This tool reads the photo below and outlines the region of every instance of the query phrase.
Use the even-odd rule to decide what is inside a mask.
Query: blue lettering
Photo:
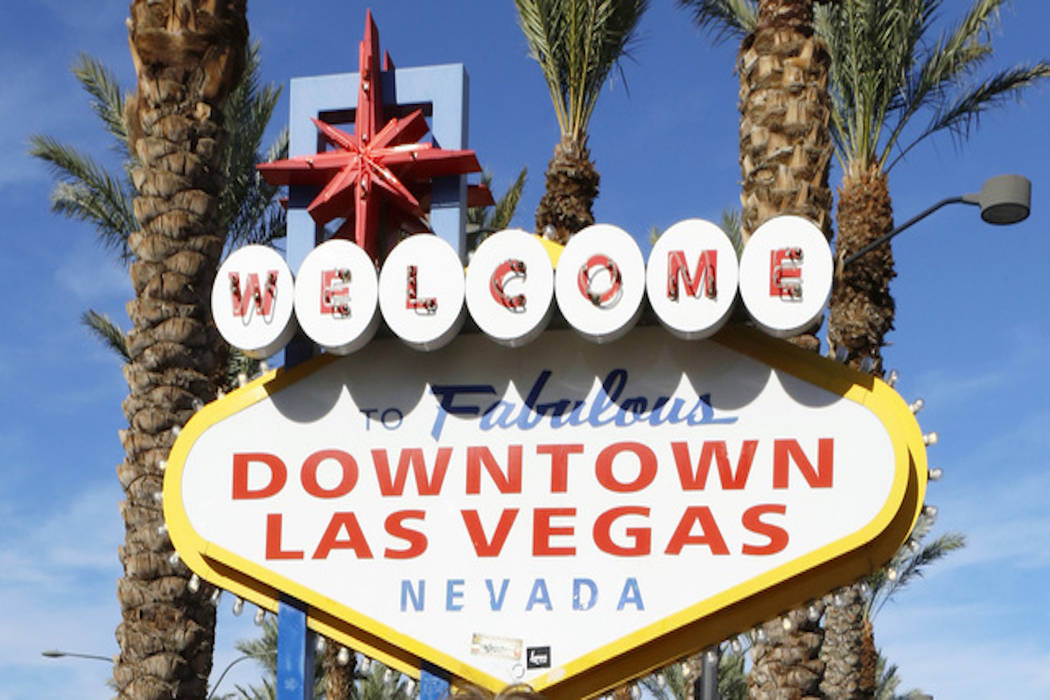
[[[650,425],[655,427],[667,422],[668,418],[660,416],[660,412],[664,406],[668,403],[670,397],[662,396],[657,398],[652,407],[649,417],[649,421]]]
[[[598,594],[597,586],[592,579],[584,578],[573,578],[573,610],[589,610],[597,603]],[[584,587],[588,589],[589,593],[588,599],[584,602],[582,595]]]
[[[446,611],[458,611],[463,609],[462,599],[464,595],[461,587],[466,583],[463,579],[448,579],[446,587]]]
[[[562,415],[572,401],[564,400],[557,403],[558,407],[565,406],[558,413],[552,414],[551,423],[551,428],[558,428],[567,425],[579,426],[585,423],[586,419],[582,417],[582,409],[585,404],[585,400],[579,400],[574,403],[572,411],[565,417]]]
[[[526,607],[526,611],[531,611],[535,604],[543,604],[548,611],[552,611],[552,606],[546,584],[544,579],[535,579]]]
[[[480,413],[480,406],[475,404],[457,405],[453,403],[457,394],[497,394],[496,389],[491,385],[434,385],[431,390],[433,394],[440,397],[440,404],[431,433],[432,437],[436,440],[440,438],[446,415],[450,414],[455,415],[475,416]]]
[[[635,605],[637,610],[642,611],[645,609],[637,581],[633,576],[626,579],[617,607],[618,611],[624,609],[625,605],[631,603]]]
[[[411,580],[402,580],[401,591],[400,609],[403,613],[407,610],[409,598],[415,611],[424,611],[424,600],[425,580],[418,580],[418,589],[413,589]]]
[[[509,582],[509,579],[503,579],[498,597],[496,596],[493,585],[493,581],[489,579],[484,580],[490,596],[490,608],[494,611],[501,611]]]
[[[736,422],[736,417],[715,419],[713,409],[710,403],[710,393],[699,396],[698,402],[690,412],[688,419],[688,425],[713,424],[723,424]],[[698,407],[701,411],[701,416],[698,421],[693,418]]]
[[[522,430],[529,430],[536,426],[544,415],[544,411],[537,412],[536,405],[542,390],[551,375],[551,371],[545,368],[534,383],[528,395],[525,400],[525,406],[528,408],[528,412],[523,408],[518,417],[518,427]],[[545,409],[549,407],[549,403],[541,408]]]
[[[511,428],[515,425],[512,416],[517,405],[501,400],[496,402],[486,409],[482,415],[479,427],[483,430],[489,430],[494,427]]]
[[[615,419],[616,426],[625,427],[639,421],[641,416],[646,412],[647,400],[643,397],[627,398],[621,405],[621,407]],[[631,416],[629,421],[627,416]]]

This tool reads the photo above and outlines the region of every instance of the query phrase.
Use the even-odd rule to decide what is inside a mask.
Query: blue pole
[[[277,679],[276,700],[312,700],[314,680],[314,645],[309,642],[312,635],[308,632],[306,624],[306,606],[300,601],[283,596],[279,603],[278,618]]]
[[[420,682],[420,693],[419,700],[444,700],[449,697],[450,684],[447,675],[443,670],[424,662],[421,669]]]

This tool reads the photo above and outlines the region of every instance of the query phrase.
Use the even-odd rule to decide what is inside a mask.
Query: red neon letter
[[[524,294],[510,296],[504,291],[504,287],[510,279],[518,278],[523,280],[527,278],[525,262],[515,259],[508,259],[496,267],[490,279],[489,291],[494,300],[502,306],[512,311],[525,310],[526,298]]]
[[[567,491],[567,479],[568,455],[583,453],[583,444],[553,444],[549,445],[536,445],[537,454],[549,454],[551,458],[551,493],[563,493]]]
[[[407,559],[417,557],[426,550],[428,542],[426,537],[422,532],[405,527],[404,521],[410,519],[421,521],[425,519],[425,510],[406,510],[393,513],[385,519],[385,529],[391,535],[409,543],[409,547],[401,550],[386,548],[384,556],[389,559]]]
[[[731,467],[725,441],[704,441],[695,473],[693,470],[687,443],[676,442],[670,443],[683,490],[704,490],[712,459],[716,461],[722,490],[739,490],[745,488],[758,443],[757,439],[743,441],[735,473]]]
[[[595,466],[597,479],[608,490],[622,493],[639,491],[651,484],[657,473],[657,462],[655,454],[648,446],[637,442],[620,442],[611,445],[603,449],[597,457]],[[624,451],[630,451],[635,453],[639,461],[639,474],[634,481],[626,483],[619,482],[613,474],[612,463],[615,456]]]
[[[392,477],[386,450],[380,449],[372,450],[372,456],[381,494],[385,496],[402,496],[409,468],[411,464],[419,495],[439,495],[441,490],[452,451],[452,447],[443,447],[438,450],[432,474],[427,475],[426,464],[422,450],[418,448],[404,448],[400,453],[396,476]]]
[[[418,267],[410,264],[407,268],[407,285],[406,308],[413,310],[421,311],[427,314],[434,314],[437,310],[437,302],[436,298],[425,298],[419,299],[417,296],[417,285]]]
[[[575,516],[576,508],[536,508],[534,512],[533,541],[533,556],[570,556],[575,554],[576,550],[574,546],[555,547],[551,545],[550,540],[552,536],[572,535],[574,531],[574,526],[553,527],[550,522],[553,517],[570,516]]]
[[[493,557],[499,555],[518,513],[517,507],[510,509],[505,509],[502,513],[491,540],[487,540],[477,510],[462,510],[461,514],[477,556],[482,557]]]
[[[359,559],[369,559],[373,556],[362,531],[354,514],[350,512],[338,512],[333,514],[329,524],[324,533],[312,558],[317,559],[325,559],[332,549],[352,549]],[[348,537],[344,539],[339,539],[339,534],[345,527]]]
[[[717,250],[705,250],[700,253],[694,275],[690,276],[683,251],[678,250],[668,252],[668,262],[667,297],[673,301],[679,300],[679,281],[682,277],[687,293],[695,298],[700,296],[700,283],[705,280],[704,291],[704,296],[713,299],[717,296]]]
[[[774,472],[773,487],[779,489],[788,488],[789,457],[795,463],[811,488],[831,488],[833,484],[833,438],[819,438],[818,443],[818,466],[816,471],[796,439],[782,439],[774,441]]]
[[[337,314],[344,317],[350,315],[349,298],[349,284],[351,277],[350,269],[342,269],[321,270],[320,309],[320,314]],[[335,304],[335,297],[342,297],[339,304]]]
[[[687,544],[707,544],[714,555],[728,555],[729,551],[708,506],[693,506],[686,509],[667,546],[665,553],[670,554],[680,554],[683,546]],[[698,535],[690,535],[693,524],[699,522],[702,532]]]
[[[264,316],[270,316],[273,301],[276,291],[278,270],[269,270],[265,290],[260,290],[259,278],[257,273],[248,273],[246,288],[242,292],[239,273],[233,272],[229,273],[233,317],[246,317],[250,308],[254,308],[256,312]]]
[[[802,295],[801,266],[803,259],[803,254],[801,248],[784,248],[771,251],[770,278],[770,296],[791,299],[801,299]]]
[[[349,454],[340,450],[331,449],[318,451],[312,454],[304,461],[301,474],[301,482],[305,491],[309,494],[319,498],[336,498],[345,495],[351,491],[357,483],[358,475],[358,469],[355,459]],[[342,478],[338,485],[330,489],[323,488],[317,481],[317,471],[320,463],[328,459],[336,460],[342,468]]]
[[[272,559],[304,559],[304,553],[299,550],[283,550],[281,541],[282,521],[282,514],[268,514],[266,522],[266,538],[265,558],[269,560]]]
[[[274,495],[280,491],[286,483],[287,473],[286,466],[277,456],[265,453],[235,453],[233,456],[232,499],[251,499],[266,498]],[[266,464],[270,471],[269,484],[258,489],[248,489],[248,470],[251,462]]]
[[[604,254],[595,254],[589,258],[579,271],[577,280],[578,288],[582,295],[597,307],[607,308],[615,305],[619,298],[622,284],[622,278],[620,270],[614,261]],[[610,278],[609,288],[598,293],[592,289],[592,281],[601,270],[606,270]]]
[[[623,506],[610,509],[599,515],[595,522],[593,530],[594,541],[598,548],[607,553],[619,556],[636,556],[649,555],[651,548],[651,532],[649,528],[628,527],[625,531],[626,535],[633,540],[633,546],[629,547],[620,546],[612,541],[610,530],[615,520],[622,516],[631,514],[649,517],[650,508],[637,506]]]
[[[786,512],[786,506],[779,504],[761,504],[748,509],[742,516],[742,523],[746,529],[757,534],[763,535],[769,539],[768,544],[761,546],[751,545],[745,543],[742,548],[742,553],[746,555],[769,555],[782,551],[788,544],[789,536],[786,530],[779,526],[761,521],[761,516],[767,513],[778,513],[783,516]]]

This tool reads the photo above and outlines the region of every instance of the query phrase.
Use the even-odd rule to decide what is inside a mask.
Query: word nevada
[[[232,345],[252,356],[265,358],[283,348],[299,329],[328,352],[345,355],[360,349],[374,337],[381,319],[403,342],[418,350],[436,350],[451,341],[463,326],[467,313],[487,337],[512,348],[533,341],[546,328],[556,306],[569,325],[587,339],[601,344],[621,337],[637,323],[647,299],[660,322],[675,335],[690,340],[709,337],[728,320],[738,297],[757,325],[774,336],[788,336],[800,332],[821,316],[830,294],[833,264],[829,247],[817,226],[796,216],[774,217],[754,232],[739,259],[727,235],[713,223],[694,218],[676,223],[655,242],[647,264],[635,240],[622,229],[605,223],[587,227],[574,236],[557,257],[557,266],[539,238],[520,230],[503,230],[489,237],[478,247],[465,273],[455,249],[437,236],[411,236],[395,246],[379,272],[366,252],[347,240],[332,239],[310,252],[294,277],[280,254],[263,246],[247,246],[231,254],[220,268],[212,292],[213,316],[222,336]]]

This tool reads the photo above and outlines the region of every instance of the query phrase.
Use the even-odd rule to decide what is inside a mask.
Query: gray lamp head
[[[963,197],[964,201],[981,206],[981,218],[988,223],[1003,225],[1017,223],[1027,218],[1030,212],[1031,182],[1025,177],[1018,175],[1000,175],[985,181],[979,193],[968,194]]]

